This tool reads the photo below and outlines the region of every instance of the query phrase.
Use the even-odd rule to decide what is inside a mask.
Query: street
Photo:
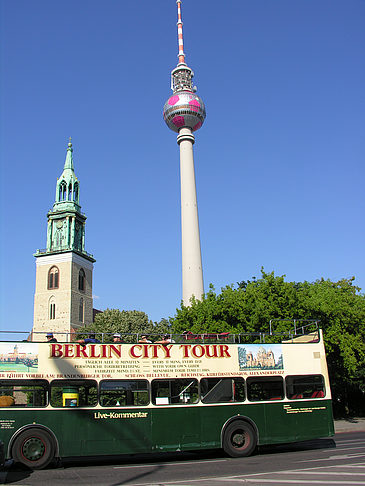
[[[58,468],[51,468],[39,471],[31,471],[8,464],[4,470],[0,472],[0,484],[15,484],[33,486],[88,485],[109,486],[128,485],[141,486],[194,485],[198,486],[239,485],[317,485],[365,485],[365,432],[337,433],[334,439],[322,439],[287,445],[261,447],[256,454],[248,458],[234,459],[225,456],[222,451],[213,451],[173,454],[157,454],[122,457],[68,460],[61,463]]]

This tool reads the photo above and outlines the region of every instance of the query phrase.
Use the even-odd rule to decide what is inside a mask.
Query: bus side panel
[[[152,451],[174,451],[199,449],[201,446],[201,440],[200,427],[201,415],[205,410],[198,406],[178,406],[166,408],[162,406],[159,408],[150,409],[152,414]]]
[[[305,440],[323,437],[334,436],[334,431],[331,400],[303,401],[299,401],[268,403],[263,404],[265,408],[266,434],[261,437],[260,443],[263,444],[292,442],[299,440]]]
[[[220,405],[200,407],[201,413],[201,435],[202,439],[201,448],[221,448],[221,436],[222,428],[228,420],[232,419],[248,418],[251,423],[253,423],[257,430],[258,434],[258,440],[260,440],[261,434],[265,435],[265,417],[263,407],[258,404],[247,405],[245,404],[233,405],[224,404]]]
[[[295,408],[299,409],[299,413],[297,413],[297,435],[296,440],[303,440],[322,437],[332,437],[334,434],[334,426],[332,408],[332,400],[312,400],[301,403],[297,403]],[[291,403],[291,407],[294,408],[294,407]]]
[[[14,410],[8,410],[1,407],[0,426],[0,435],[1,439],[4,443],[5,447],[5,454],[7,459],[9,458],[8,451],[10,441],[12,437],[16,431],[25,425],[30,424],[34,421],[34,413],[25,410],[23,412],[16,410],[14,414]]]
[[[60,456],[81,455],[125,454],[141,452],[148,452],[151,450],[150,431],[151,422],[150,413],[145,410],[117,409],[106,409],[99,410],[78,410],[70,412],[69,414],[60,412],[60,421],[64,422],[65,426],[63,430],[67,429],[67,434],[63,433],[63,439],[60,445]]]
[[[7,448],[10,439],[17,430],[25,425],[33,425],[42,424],[53,432],[59,443],[59,455],[63,457],[111,454],[128,454],[132,452],[149,452],[151,448],[151,418],[149,409],[140,410],[130,409],[99,409],[45,410],[36,410],[2,410],[1,415],[2,424],[9,423],[9,428],[1,430],[1,436]]]

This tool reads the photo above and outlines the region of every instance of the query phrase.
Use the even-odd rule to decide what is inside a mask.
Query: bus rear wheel
[[[15,440],[12,449],[12,456],[15,462],[20,463],[32,469],[41,469],[46,467],[54,458],[55,450],[54,441],[48,433],[38,428],[32,428],[22,432]]]
[[[251,455],[257,444],[257,439],[256,434],[252,426],[246,422],[240,421],[235,421],[228,425],[224,433],[223,442],[223,449],[230,457],[243,457]]]

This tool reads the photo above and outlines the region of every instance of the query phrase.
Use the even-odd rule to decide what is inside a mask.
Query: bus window
[[[99,398],[101,406],[107,407],[120,406],[144,406],[149,404],[149,397],[148,384],[147,380],[106,380],[100,382],[100,396]]]
[[[50,402],[53,407],[91,407],[97,405],[97,385],[96,381],[90,380],[55,380],[51,382],[51,395]]]
[[[284,398],[284,394],[283,379],[280,377],[251,377],[246,379],[247,385],[247,392],[248,400],[252,401],[279,400]]]
[[[170,380],[152,380],[152,400],[153,404],[157,405],[180,404],[189,404],[198,402],[198,383],[196,379],[174,379]]]
[[[200,380],[201,399],[203,403],[213,403],[230,402],[245,401],[245,396],[244,382],[243,378],[204,378]]]
[[[300,376],[287,376],[285,382],[286,380],[286,394],[289,399],[316,398],[321,398],[325,396],[324,380],[322,375],[302,375]]]
[[[42,407],[47,405],[48,399],[48,385],[47,381],[41,380],[5,380],[0,382],[0,407],[14,406],[19,407]]]

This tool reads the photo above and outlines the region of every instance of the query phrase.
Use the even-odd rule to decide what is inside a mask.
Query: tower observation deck
[[[178,63],[171,73],[171,88],[173,93],[166,102],[163,109],[163,117],[168,127],[178,134],[177,141],[180,148],[181,213],[182,255],[182,274],[183,302],[185,306],[189,306],[192,296],[200,300],[204,292],[199,225],[193,151],[193,145],[195,141],[194,132],[202,126],[206,116],[205,106],[202,100],[196,93],[196,88],[192,82],[194,74],[191,68],[187,66],[185,59],[181,11],[181,0],[177,0],[178,20],[177,24],[178,30]]]

